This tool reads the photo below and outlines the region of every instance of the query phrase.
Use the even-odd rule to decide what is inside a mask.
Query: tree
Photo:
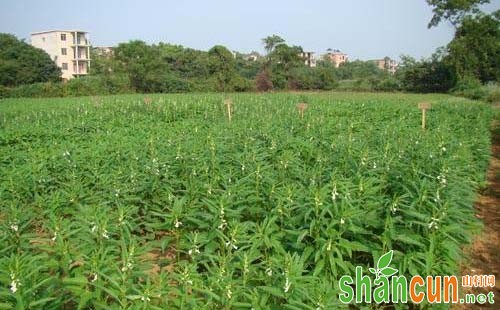
[[[303,51],[302,47],[298,46],[289,46],[283,43],[277,46],[270,55],[270,58],[276,66],[286,72],[293,67],[304,65],[304,61],[300,55]]]
[[[474,16],[465,17],[456,32],[453,40],[447,45],[448,55],[445,59],[454,69],[459,79],[463,79],[469,76],[477,78],[482,82],[494,81],[500,79],[500,10],[489,15],[481,14]]]
[[[208,51],[209,59],[209,66],[210,72],[215,80],[217,86],[217,90],[222,91],[229,91],[233,90],[231,82],[236,78],[235,61],[233,55],[226,47],[219,45],[213,47]]]
[[[300,55],[303,49],[299,46],[289,46],[283,43],[277,46],[269,56],[269,64],[271,68],[271,77],[274,87],[280,89],[286,88],[297,89],[294,76],[294,69],[305,66],[304,62]]]
[[[27,84],[37,83],[38,82],[59,81],[61,76],[61,71],[46,52],[17,39],[15,36],[8,34],[0,34],[0,85],[12,87]]]
[[[401,56],[402,62],[400,63],[400,67],[396,73],[396,76],[401,82],[403,89],[414,92],[446,92],[452,88],[455,84],[455,77],[451,68],[441,59],[436,54],[430,59],[423,59],[417,62],[414,58],[407,56]]]
[[[163,82],[164,75],[168,73],[168,69],[164,63],[162,63],[158,50],[142,41],[137,40],[126,43],[120,43],[114,52],[117,60],[129,77],[131,87],[140,92],[155,92],[162,91],[161,86]]]
[[[284,39],[277,35],[271,35],[273,36],[269,36],[263,39],[262,40],[265,49],[268,55],[273,51],[275,47],[279,45],[284,43],[285,41]]]
[[[455,26],[459,24],[467,14],[476,14],[480,12],[479,5],[485,4],[490,2],[490,0],[426,0],[429,5],[433,7],[433,11],[434,15],[428,25],[428,29],[429,28],[436,26],[444,19],[449,21]]]
[[[356,60],[354,61],[346,62],[337,68],[338,76],[342,79],[347,79],[351,80],[354,79],[358,79],[379,78],[388,74],[387,72],[381,69],[372,61],[366,61]]]

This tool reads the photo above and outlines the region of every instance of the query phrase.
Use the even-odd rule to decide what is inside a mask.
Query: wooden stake
[[[422,114],[422,129],[425,129],[426,127],[426,110],[430,109],[431,107],[430,103],[426,102],[422,102],[421,104],[420,102],[418,106],[420,110],[421,108]]]
[[[224,103],[227,107],[228,117],[229,122],[231,122],[232,117],[231,113],[231,109],[232,101],[231,99],[226,99],[225,98]]]
[[[299,112],[301,119],[302,119],[304,115],[304,111],[308,108],[308,104],[304,103],[298,103],[296,106],[296,107],[299,111]]]

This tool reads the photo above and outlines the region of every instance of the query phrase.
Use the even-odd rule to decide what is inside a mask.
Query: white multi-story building
[[[314,52],[303,52],[298,55],[304,60],[304,64],[309,67],[316,67],[316,59],[314,55]]]
[[[31,44],[35,47],[42,49],[49,54],[51,58],[61,69],[63,79],[67,80],[88,74],[90,66],[90,43],[88,39],[88,33],[84,31],[74,30],[54,30],[50,31],[36,32],[31,34]]]
[[[393,74],[397,71],[398,67],[398,63],[394,60],[388,57],[386,57],[382,59],[372,60],[377,66],[379,68],[382,70],[385,70]]]

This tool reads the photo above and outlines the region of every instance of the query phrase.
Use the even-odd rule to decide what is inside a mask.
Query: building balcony
[[[73,43],[69,46],[74,47],[89,47],[91,46],[90,42],[82,42],[81,43],[77,43],[77,44]]]

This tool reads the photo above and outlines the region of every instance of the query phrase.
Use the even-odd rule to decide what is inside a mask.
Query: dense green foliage
[[[478,79],[483,83],[493,81],[500,81],[500,11],[497,11],[492,14],[465,18],[456,31],[454,39],[447,46],[448,53],[446,60],[454,70],[459,79],[470,77],[474,77]]]
[[[55,81],[59,81],[61,74],[60,70],[45,52],[17,39],[14,35],[0,33],[0,86],[9,86],[9,87],[40,82]]]
[[[400,68],[397,73],[397,77],[401,80],[402,86],[405,90],[416,92],[445,92],[452,88],[455,84],[455,75],[451,69],[443,60],[436,57],[429,59],[424,59],[419,61],[407,56],[403,56]]]
[[[433,7],[433,11],[434,15],[428,25],[429,28],[436,26],[443,20],[447,20],[454,25],[458,25],[462,21],[465,16],[470,16],[470,14],[476,14],[480,12],[479,6],[490,2],[490,0],[426,0],[429,5]]]
[[[0,87],[0,98],[44,97],[63,97],[86,96],[133,93],[135,91],[130,87],[128,78],[124,75],[116,74],[115,75],[91,76],[85,78],[73,79],[64,83],[54,83],[50,82],[44,83],[38,83],[25,85],[14,88],[4,88]]]
[[[483,180],[489,157],[489,125],[491,110],[487,105],[444,95],[426,95],[325,93],[305,95],[281,94],[233,94],[233,121],[228,123],[222,95],[155,95],[145,99],[141,95],[63,99],[9,99],[0,101],[0,308],[44,309],[339,309],[337,281],[343,274],[353,274],[355,265],[367,267],[390,248],[394,250],[393,264],[405,275],[454,274],[459,268],[462,247],[476,225],[473,206],[474,193]],[[420,113],[417,102],[431,101],[427,131],[420,130]],[[310,103],[302,120],[295,106],[300,100]]]

